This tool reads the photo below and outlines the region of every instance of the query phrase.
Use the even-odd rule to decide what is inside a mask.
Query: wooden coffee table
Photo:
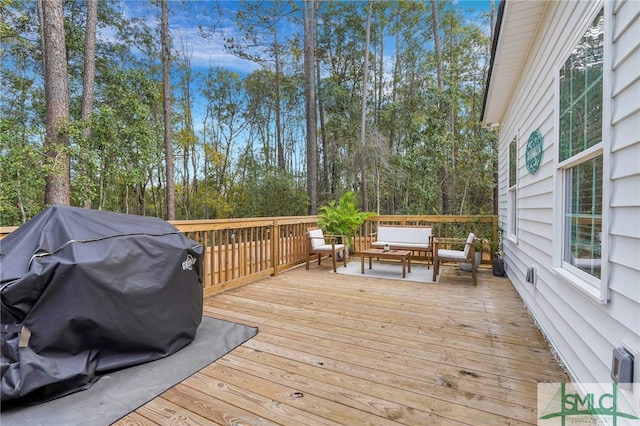
[[[402,277],[405,278],[406,276],[406,267],[408,264],[408,272],[411,273],[411,252],[403,250],[393,250],[385,251],[382,249],[367,249],[361,252],[361,273],[364,274],[364,262],[366,257],[370,258],[369,259],[369,269],[372,269],[372,258],[387,259],[396,259],[401,261],[402,267]]]

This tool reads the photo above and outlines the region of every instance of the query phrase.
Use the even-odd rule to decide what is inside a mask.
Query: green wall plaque
[[[526,165],[527,170],[532,174],[536,173],[540,165],[542,157],[543,151],[543,139],[542,135],[539,130],[535,130],[529,137],[526,149],[525,159]]]

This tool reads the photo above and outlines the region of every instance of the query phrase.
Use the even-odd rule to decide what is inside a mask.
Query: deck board
[[[446,266],[439,285],[334,274],[330,266],[313,264],[309,272],[300,267],[205,299],[205,315],[259,327],[258,335],[178,385],[119,421],[119,425],[148,424],[206,424],[291,425],[360,424],[381,425],[454,424],[535,424],[537,382],[569,382],[507,278],[494,278],[489,269],[478,271],[478,286],[472,286],[470,274],[458,272],[453,266]]]

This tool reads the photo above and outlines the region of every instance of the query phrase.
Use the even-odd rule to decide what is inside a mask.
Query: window
[[[509,180],[508,184],[509,186],[508,209],[509,225],[508,224],[509,235],[515,237],[517,234],[517,171],[518,167],[517,162],[517,138],[514,138],[509,145]]]
[[[560,104],[559,109],[559,165],[562,178],[565,203],[563,215],[562,267],[586,282],[597,285],[601,277],[601,254],[603,199],[603,65],[604,37],[604,13],[602,9],[595,18],[560,70],[559,79]]]
[[[566,193],[571,195],[565,207],[566,218],[565,223],[565,247],[564,260],[579,269],[595,277],[600,279],[601,241],[602,225],[601,221],[602,211],[602,157],[601,155],[570,168],[566,172]]]

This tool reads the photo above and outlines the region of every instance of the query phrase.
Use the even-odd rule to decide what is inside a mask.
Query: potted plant
[[[319,209],[319,225],[324,233],[332,235],[344,235],[346,239],[343,243],[347,245],[349,253],[349,248],[353,246],[353,238],[364,221],[368,218],[376,214],[372,212],[363,212],[356,207],[355,200],[355,194],[352,192],[346,192],[341,199],[337,201],[333,200]]]
[[[494,276],[505,276],[504,260],[502,257],[503,251],[502,253],[503,241],[503,230],[500,226],[498,229],[498,239],[497,246],[494,251],[494,256],[492,268],[492,272]]]

